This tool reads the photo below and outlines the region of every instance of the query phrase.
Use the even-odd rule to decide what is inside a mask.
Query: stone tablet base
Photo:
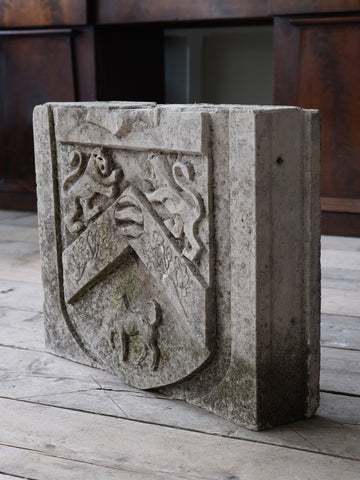
[[[139,388],[155,388],[208,409],[221,416],[252,429],[262,429],[308,417],[315,412],[319,399],[320,233],[319,180],[320,162],[319,139],[319,117],[317,112],[290,107],[271,107],[224,105],[158,105],[150,103],[56,103],[37,106],[34,112],[35,144],[42,267],[45,301],[44,307],[47,345],[59,355],[114,372],[128,383]]]

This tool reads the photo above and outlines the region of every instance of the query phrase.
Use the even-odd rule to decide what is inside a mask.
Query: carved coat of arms
[[[320,242],[319,119],[316,112],[289,107],[276,107],[209,105],[163,105],[120,102],[49,104],[36,107],[34,115],[40,242],[45,299],[44,306],[47,345],[59,354],[115,373],[127,383],[140,388],[160,388],[162,392],[187,400],[250,428],[259,429],[308,417],[317,409],[319,395]],[[280,153],[286,160],[280,165],[276,160]]]
[[[211,352],[211,249],[209,222],[211,203],[209,192],[210,163],[206,144],[194,145],[186,138],[177,146],[170,144],[166,124],[153,109],[143,108],[131,116],[127,110],[119,110],[110,127],[96,110],[76,117],[62,112],[55,114],[57,186],[55,202],[59,207],[57,218],[59,232],[56,244],[61,284],[60,299],[67,326],[82,352],[95,363],[123,376],[126,381],[142,388],[148,388],[171,384],[189,376],[207,360]],[[199,112],[196,124],[196,138],[201,138],[205,120]]]

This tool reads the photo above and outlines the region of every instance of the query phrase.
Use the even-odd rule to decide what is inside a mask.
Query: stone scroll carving
[[[121,116],[116,110],[105,116],[102,113],[101,109],[98,108],[94,109],[89,109],[86,119],[87,123],[97,125],[110,132],[115,136],[119,138],[126,137],[132,132],[137,132],[155,128],[159,126],[159,112],[155,109],[151,108],[141,109],[130,109],[121,112]],[[151,107],[151,103],[147,106]]]

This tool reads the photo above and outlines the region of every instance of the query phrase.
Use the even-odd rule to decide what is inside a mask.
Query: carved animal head
[[[145,311],[146,319],[146,323],[153,326],[157,326],[161,321],[162,317],[162,311],[160,305],[153,299],[152,299],[146,304]]]
[[[96,147],[91,153],[90,160],[89,162],[92,162],[101,175],[105,177],[109,175],[110,175],[112,168],[111,162],[109,158],[100,147]]]

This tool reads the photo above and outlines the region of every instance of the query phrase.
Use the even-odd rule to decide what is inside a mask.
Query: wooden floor
[[[321,407],[314,418],[259,433],[248,431],[191,405],[155,393],[140,391],[125,385],[112,375],[62,359],[45,351],[42,321],[42,295],[35,215],[27,213],[0,211],[0,479],[18,478],[52,480],[146,479],[237,480],[360,480],[360,239],[324,237],[322,244],[322,342]]]

